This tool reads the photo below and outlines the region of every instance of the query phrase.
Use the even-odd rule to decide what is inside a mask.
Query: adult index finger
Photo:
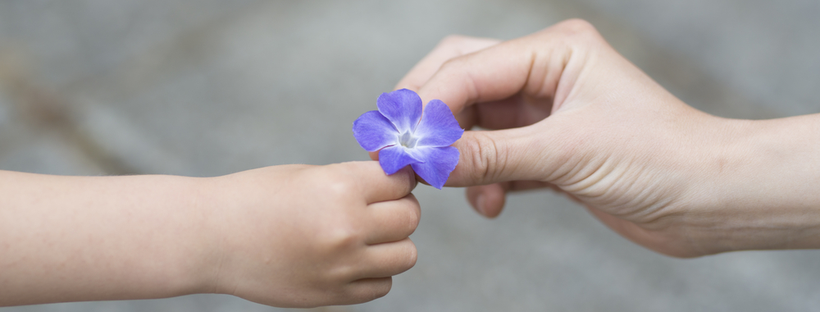
[[[477,52],[450,59],[423,85],[419,88],[418,93],[423,101],[439,99],[445,102],[456,115],[475,103],[502,100],[521,93],[542,98],[550,98],[557,102],[563,101],[573,82],[562,76],[564,70],[573,54],[574,46],[585,39],[577,34],[589,33],[583,29],[595,29],[587,23],[576,19],[563,22],[531,35],[501,43]],[[564,86],[559,88],[559,79]]]
[[[441,66],[443,64],[450,59],[481,50],[499,43],[501,41],[494,39],[469,37],[465,36],[452,35],[442,39],[436,47],[410,70],[401,80],[396,86],[396,89],[407,88],[413,90],[418,90],[422,85],[428,81]]]

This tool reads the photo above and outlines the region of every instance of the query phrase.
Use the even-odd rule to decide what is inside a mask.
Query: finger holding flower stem
[[[353,134],[361,146],[369,152],[378,152],[378,161],[388,176],[409,165],[423,180],[440,190],[451,172],[455,167],[459,158],[459,151],[450,145],[457,141],[465,131],[460,128],[452,113],[446,104],[438,100],[431,100],[422,111],[422,101],[413,90],[402,89],[380,95],[378,102],[379,110],[366,112],[353,122]]]

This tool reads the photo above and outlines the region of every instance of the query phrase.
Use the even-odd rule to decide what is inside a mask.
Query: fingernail
[[[477,196],[476,201],[476,208],[480,214],[485,215],[486,215],[485,212],[486,207],[485,206],[485,196],[482,194],[481,194]]]

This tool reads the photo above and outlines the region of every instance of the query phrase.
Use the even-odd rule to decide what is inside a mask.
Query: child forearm
[[[78,177],[56,176],[0,171],[0,291],[0,306],[67,301],[101,300],[167,297],[196,292],[209,272],[200,271],[211,257],[205,243],[209,215],[198,198],[201,189],[196,185],[206,180],[169,176]]]

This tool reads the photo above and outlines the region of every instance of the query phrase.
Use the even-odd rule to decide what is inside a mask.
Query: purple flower
[[[422,100],[413,90],[401,89],[388,93],[383,93],[377,100],[378,111],[368,111],[353,122],[353,133],[362,148],[370,152],[379,150],[379,162],[386,174],[392,174],[408,165],[423,179],[432,186],[441,189],[458,162],[460,153],[455,147],[449,146],[461,137],[464,131],[459,126],[448,106],[440,100],[433,100],[428,103],[422,115]]]

